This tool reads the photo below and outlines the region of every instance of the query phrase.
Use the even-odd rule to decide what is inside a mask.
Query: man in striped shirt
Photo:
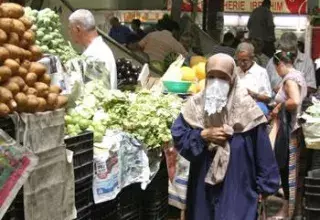
[[[219,54],[217,53],[222,53],[232,56],[230,57],[234,57],[235,53],[235,49],[231,47],[234,42],[235,38],[233,34],[229,32],[224,35],[223,42],[219,45],[214,46],[213,49],[212,55]]]
[[[297,55],[296,56],[296,57],[294,65],[296,69],[303,73],[307,83],[308,88],[308,92],[311,93],[315,91],[317,87],[316,86],[315,70],[313,60],[305,54],[301,53],[298,49],[298,39],[296,35],[294,33],[290,32],[285,32],[281,37],[279,41],[279,48],[283,51],[290,52]],[[279,88],[281,82],[281,78],[278,75],[273,62],[273,57],[269,62],[266,68],[269,76],[271,85],[274,91],[277,92]]]

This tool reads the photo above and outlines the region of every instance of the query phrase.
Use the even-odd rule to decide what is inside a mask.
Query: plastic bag
[[[107,131],[101,144],[95,144],[94,153],[94,169],[93,188],[94,202],[97,204],[115,199],[119,192],[125,187],[135,183],[140,183],[144,185],[148,184],[150,175],[149,161],[142,144],[133,138],[128,134],[124,132],[111,131]]]
[[[185,60],[185,58],[181,55],[179,55],[175,62],[172,63],[169,67],[165,73],[162,78],[162,81],[181,81],[182,77],[182,73],[180,69],[182,66]]]
[[[38,162],[38,158],[28,149],[25,147],[21,146],[13,139],[2,130],[0,128],[0,219],[3,217],[12,202],[16,196],[18,192],[34,169]]]

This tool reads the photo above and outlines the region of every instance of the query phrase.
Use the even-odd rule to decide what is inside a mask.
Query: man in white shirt
[[[254,60],[254,46],[250,43],[245,42],[238,45],[236,52],[236,60],[238,66],[236,70],[242,84],[244,86],[248,89],[249,94],[259,103],[260,102],[266,104],[270,101],[272,94],[271,86],[267,72],[264,68],[258,65]]]
[[[115,60],[113,53],[109,47],[98,34],[96,28],[95,20],[93,15],[90,11],[83,9],[79,9],[71,14],[69,18],[69,23],[70,35],[74,42],[82,46],[85,50],[82,54],[97,61],[103,62],[110,75],[110,83],[111,89],[117,89],[117,72]]]

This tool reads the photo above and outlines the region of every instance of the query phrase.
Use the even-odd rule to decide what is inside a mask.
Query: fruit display
[[[176,61],[172,63],[172,64],[168,70],[162,78],[165,88],[169,91],[173,92],[182,90],[186,85],[184,82],[190,82],[192,83],[190,87],[188,87],[188,92],[193,94],[201,92],[205,88],[206,68],[206,58],[199,56],[195,56],[190,58],[190,66],[181,66],[184,60],[184,59],[178,57]],[[173,90],[171,88],[167,88],[169,84],[175,83],[174,87],[178,88]],[[180,85],[176,83],[181,82]]]
[[[34,24],[33,30],[34,28],[36,31],[36,44],[39,45],[43,52],[54,55],[59,56],[64,63],[70,59],[77,56],[77,52],[73,48],[70,43],[65,41],[62,33],[61,28],[62,24],[61,24],[59,15],[52,10],[48,8],[39,11],[26,7],[25,9],[26,15]]]
[[[38,46],[34,45],[35,41],[35,34],[31,29],[32,23],[28,18],[24,17],[24,9],[20,5],[12,3],[2,3],[0,6],[0,12],[1,16],[0,21],[0,63],[0,116],[6,116],[14,111],[23,112],[42,112],[48,110],[53,110],[65,106],[67,102],[67,97],[60,95],[61,90],[59,87],[51,85],[51,80],[50,75],[46,74],[47,70],[45,66],[37,62],[42,56],[41,50]]]
[[[133,65],[131,61],[127,59],[123,58],[120,58],[116,60],[117,72],[118,82],[118,86],[135,85],[137,84],[137,82],[139,75],[141,71],[141,68],[142,67]]]

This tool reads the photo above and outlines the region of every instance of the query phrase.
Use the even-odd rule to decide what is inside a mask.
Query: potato
[[[24,58],[23,55],[24,55],[22,49],[19,47],[12,44],[4,44],[3,46],[8,50],[10,54],[10,58],[15,59],[20,58]]]
[[[31,87],[30,86],[26,92],[27,95],[33,95],[37,96],[38,93],[36,89]]]
[[[68,102],[68,98],[65,96],[58,96],[57,101],[57,106],[56,107],[57,109],[65,107]]]
[[[28,72],[27,69],[21,66],[20,66],[18,70],[18,76],[23,77],[21,78],[25,78]]]
[[[29,86],[27,85],[25,85],[22,90],[22,92],[26,93],[29,89]]]
[[[48,108],[49,110],[53,110],[57,107],[58,101],[58,95],[54,93],[49,93],[47,98],[47,102]]]
[[[19,46],[22,48],[27,49],[29,49],[30,44],[24,39],[21,39]]]
[[[40,77],[44,74],[45,74],[47,70],[46,68],[47,67],[43,65],[43,64],[35,62],[32,62],[29,69],[29,72],[33,72],[37,74],[38,77]]]
[[[35,112],[37,110],[39,103],[37,97],[33,95],[27,95],[27,101],[28,99],[26,109],[28,112]]]
[[[23,16],[24,14],[24,10],[22,6],[18,4],[14,3],[2,3],[0,6],[0,15],[3,17],[15,18],[19,18]]]
[[[29,60],[32,58],[32,53],[30,51],[23,49],[22,50],[24,54],[24,59]]]
[[[6,66],[1,66],[0,69],[0,75],[1,79],[0,82],[4,82],[8,80],[12,75],[12,72],[10,68]]]
[[[49,74],[43,74],[39,79],[39,81],[44,83],[48,85],[49,87],[51,83],[51,78]]]
[[[0,47],[0,61],[1,63],[5,61],[5,60],[9,58],[10,54],[10,53],[6,48],[2,47]]]
[[[41,47],[39,47],[36,45],[32,45],[29,47],[29,51],[33,54],[32,55],[31,61],[37,61],[42,58],[42,52],[40,48]]]
[[[39,98],[40,97],[47,97],[49,92],[49,87],[45,84],[41,82],[37,82],[34,84],[34,88],[37,90]]]
[[[40,97],[37,97],[38,103],[39,103],[36,111],[38,112],[42,112],[46,111],[47,105],[47,103],[45,99]]]
[[[10,44],[17,45],[21,44],[20,43],[19,35],[17,33],[13,32],[12,32],[7,35],[9,35],[8,42]]]
[[[20,36],[22,36],[26,30],[25,26],[24,25],[20,20],[14,19],[12,20],[13,26],[11,30],[12,31],[16,33]]]
[[[30,19],[25,16],[22,17],[18,19],[24,24],[26,29],[30,29],[32,26],[33,25]]]
[[[8,38],[7,33],[1,29],[0,30],[0,43],[2,44],[7,42]]]
[[[0,29],[1,29],[7,33],[10,33],[12,31],[13,25],[13,19],[9,18],[0,18]]]
[[[20,108],[20,106],[25,107],[27,104],[27,100],[28,102],[27,96],[23,93],[19,92],[21,93],[17,93],[14,97],[14,98],[18,105]]]
[[[9,68],[10,68],[11,71],[13,75],[17,74],[19,70],[19,66],[20,67],[17,61],[16,61],[12,59],[7,59],[6,61],[5,59],[4,65]]]
[[[21,63],[21,67],[22,67],[28,70],[30,68],[31,62],[27,60],[24,60],[22,64]]]
[[[11,111],[11,112],[16,111],[18,106],[17,105],[16,101],[12,99],[13,100],[10,100],[7,104],[7,105]]]
[[[25,81],[28,86],[32,86],[36,83],[34,82],[37,82],[37,75],[34,73],[31,72],[27,74],[25,78]]]
[[[61,88],[59,86],[55,85],[51,85],[49,88],[49,93],[51,93],[60,94],[61,92]]]
[[[6,104],[2,103],[0,103],[0,117],[5,117],[6,116],[10,113],[10,109],[9,108]]]
[[[9,82],[14,82],[18,84],[20,88],[20,90],[23,90],[26,85],[24,80],[22,80],[24,79],[18,76],[13,76],[15,77],[11,77],[9,80]]]
[[[4,87],[9,90],[10,90],[13,95],[15,95],[20,92],[20,88],[18,84],[14,82],[8,82],[4,84],[3,83],[3,87]]]
[[[33,44],[35,41],[35,35],[33,31],[31,30],[29,30],[25,32],[24,33],[22,38],[28,42],[29,44]]]
[[[6,88],[1,86],[0,89],[0,102],[6,103],[14,98],[13,97],[13,96],[11,91]]]

